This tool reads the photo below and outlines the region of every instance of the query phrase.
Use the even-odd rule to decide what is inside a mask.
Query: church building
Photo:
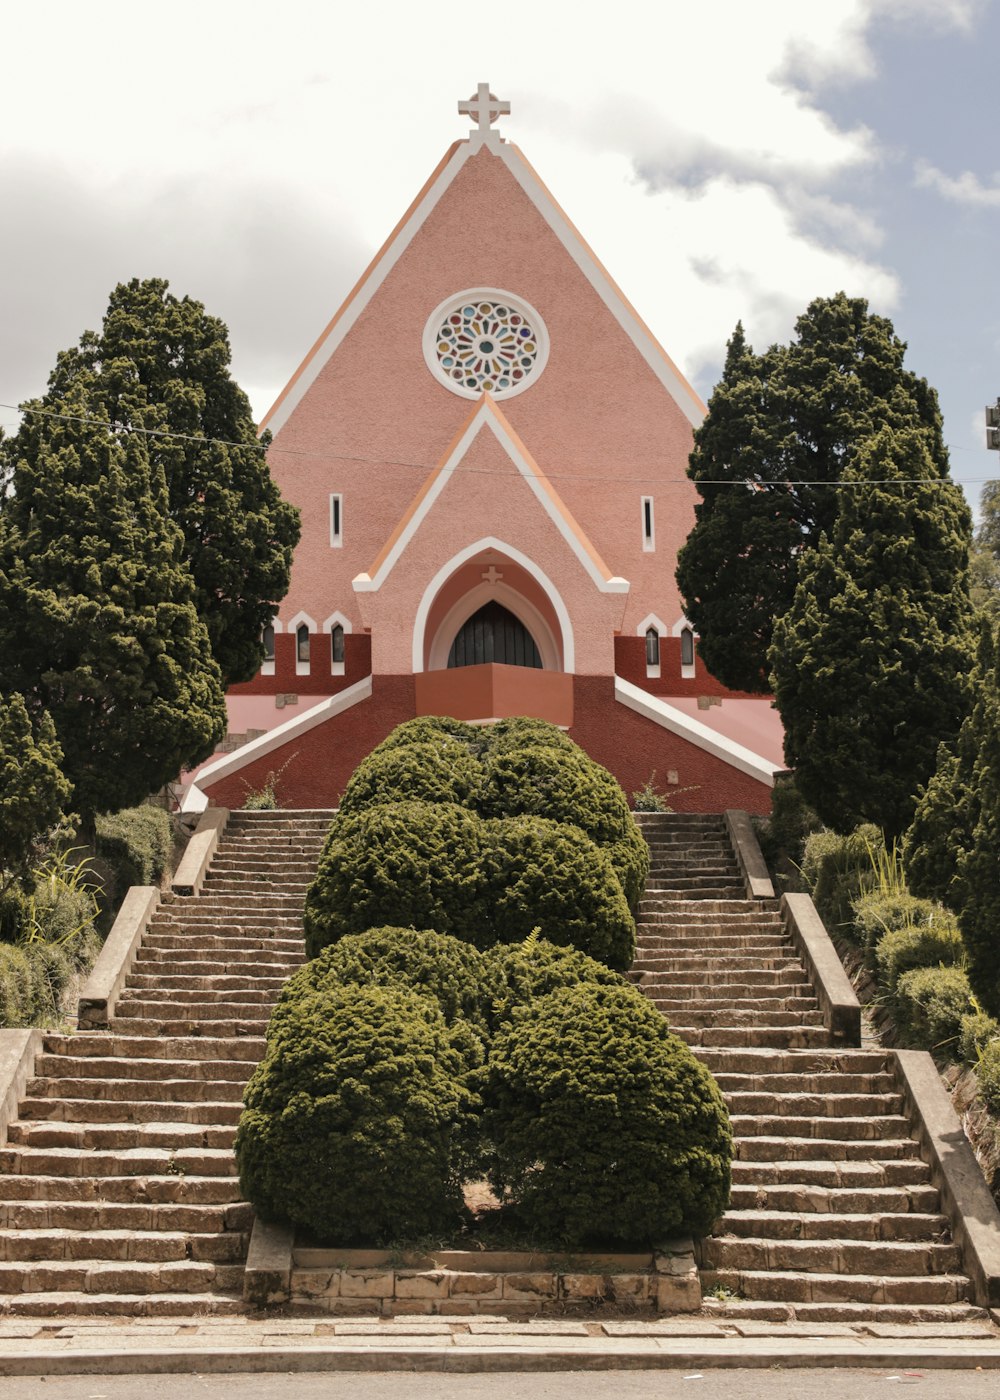
[[[632,793],[652,778],[676,810],[765,812],[782,761],[780,724],[768,698],[728,692],[705,671],[673,577],[677,552],[693,524],[696,493],[685,468],[704,405],[610,277],[519,149],[501,137],[496,123],[510,108],[483,85],[460,107],[473,129],[450,148],[260,425],[272,433],[269,464],[282,493],[301,510],[302,529],[289,592],[265,637],[266,658],[256,678],[229,691],[230,732],[244,740],[188,776],[183,807],[240,806],[275,773],[280,806],[333,807],[356,764],[402,720],[439,713],[479,723],[525,713],[558,723]]]

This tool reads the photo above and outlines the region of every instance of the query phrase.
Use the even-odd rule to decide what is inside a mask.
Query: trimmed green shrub
[[[348,934],[382,926],[409,926],[454,934],[483,947],[493,940],[487,935],[480,867],[481,824],[478,818],[455,804],[402,801],[334,820],[314,881],[306,896],[305,921],[307,955],[314,958],[323,948]]]
[[[467,1083],[471,1069],[466,1035],[461,1052],[432,998],[397,988],[346,986],[335,991],[287,996],[284,1016],[269,1027],[265,1057],[249,1082],[235,1147],[243,1193],[263,1219],[298,1225],[339,1244],[385,1244],[453,1230],[462,1218],[462,1179],[469,1162],[469,1143],[477,1102]]]
[[[629,908],[634,910],[645,889],[650,867],[650,854],[648,845],[634,821],[630,821],[622,838],[604,848],[621,885]]]
[[[732,1141],[725,1104],[712,1078],[636,988],[582,985],[550,993],[515,1011],[510,1022],[497,1031],[484,1078],[484,1133],[491,1148],[489,1176],[496,1190],[505,1193],[540,1240],[574,1246],[598,1239],[628,1245],[647,1244],[679,1232],[705,1234],[728,1203]]]
[[[383,754],[418,743],[440,743],[447,747],[449,742],[458,742],[474,755],[483,752],[489,745],[489,729],[444,716],[422,716],[405,722],[399,725],[374,749],[369,757]]]
[[[894,999],[898,1025],[912,1045],[926,1050],[943,1049],[958,1040],[962,1019],[970,1008],[970,989],[968,977],[964,970],[956,966],[926,966],[904,973],[898,980]]]
[[[482,765],[465,745],[444,735],[438,742],[415,742],[383,752],[376,751],[358,766],[348,783],[340,802],[340,815],[347,816],[404,798],[409,801],[448,803],[475,808],[483,779]]]
[[[550,722],[535,717],[519,716],[501,720],[485,729],[490,754],[497,754],[530,746],[545,745],[569,752],[582,752],[577,744],[561,729]]]
[[[305,905],[306,947],[309,957],[348,934],[383,925],[429,928],[465,939],[480,948],[525,938],[536,926],[554,943],[571,943],[616,968],[628,968],[634,954],[635,925],[608,856],[576,828],[533,816],[484,821],[454,804],[401,802],[335,820]]]
[[[635,953],[635,924],[608,856],[577,828],[532,815],[482,821],[480,855],[484,889],[486,943],[521,941],[537,926],[546,939],[560,945],[569,944],[622,972],[630,966]]]
[[[628,828],[634,824],[625,794],[611,774],[577,747],[573,752],[540,744],[490,751],[486,761],[480,809],[483,815],[491,817],[534,815],[576,826],[599,845],[607,845],[622,839]]]
[[[784,856],[796,863],[802,863],[805,841],[820,828],[821,824],[816,814],[803,798],[796,785],[792,774],[777,775],[772,793],[771,810],[769,817],[761,823],[758,832],[763,853],[771,863]]]
[[[876,946],[875,957],[878,979],[883,989],[891,996],[895,995],[900,978],[914,969],[936,967],[941,965],[956,966],[962,963],[964,951],[960,933],[954,918],[942,910],[939,919],[934,924],[896,929],[886,934]]]
[[[75,970],[74,956],[64,948],[41,941],[19,946],[0,943],[0,1028],[16,1028],[48,1023],[57,1018],[62,994]]]
[[[873,886],[875,880],[874,861],[885,848],[881,832],[872,824],[863,824],[845,837],[829,831],[817,832],[807,838],[804,849],[802,871],[817,909],[828,927],[850,937],[853,930],[853,909],[859,898]]]
[[[994,1041],[985,1047],[976,1068],[976,1073],[980,1095],[993,1114],[1000,1115],[1000,1041]]]
[[[962,1017],[960,1026],[959,1047],[960,1058],[968,1064],[975,1065],[988,1045],[993,1041],[1000,1041],[1000,1023],[983,1011],[974,1011]]]
[[[162,808],[144,805],[96,818],[96,848],[98,854],[116,866],[119,877],[119,888],[123,891],[131,885],[157,885],[170,864],[173,852],[173,832],[169,816]]]
[[[621,975],[612,971],[604,964],[571,947],[558,946],[547,940],[531,935],[522,942],[496,945],[482,955],[482,981],[485,992],[485,1012],[491,1031],[509,1021],[516,1009],[556,990],[587,984],[614,986],[624,985]]]
[[[932,925],[941,921],[954,925],[954,920],[938,903],[906,893],[884,894],[874,890],[861,896],[855,903],[853,940],[864,949],[870,960],[874,957],[876,947],[886,934],[904,928],[915,928]]]
[[[483,1025],[482,997],[485,971],[483,956],[467,942],[433,931],[386,926],[351,935],[330,946],[292,975],[285,987],[280,1005],[313,991],[331,992],[342,986],[394,986],[432,997],[450,1026],[462,1017],[477,1027]]]

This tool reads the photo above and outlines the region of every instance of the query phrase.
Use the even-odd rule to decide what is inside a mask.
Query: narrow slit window
[[[655,544],[653,497],[642,497],[641,503],[642,507],[642,520],[643,550],[648,551],[654,550]]]
[[[275,659],[275,630],[273,624],[268,624],[263,630],[262,641],[264,652],[263,660],[267,663],[273,663]]]
[[[343,524],[343,499],[341,494],[330,494],[330,541],[331,547],[341,547],[343,542],[342,528]]]
[[[304,623],[296,629],[296,660],[301,665],[308,665],[310,660],[310,635],[308,626]]]
[[[343,664],[345,659],[344,650],[344,627],[338,623],[331,628],[331,661],[333,665]]]
[[[695,663],[694,636],[691,628],[684,628],[681,633],[680,639],[681,643],[681,664],[685,667],[693,667]]]
[[[660,641],[659,634],[654,627],[648,628],[645,635],[646,643],[646,666],[660,666]]]

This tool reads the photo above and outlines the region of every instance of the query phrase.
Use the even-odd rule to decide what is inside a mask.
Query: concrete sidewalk
[[[559,1321],[510,1322],[502,1318],[205,1318],[183,1316],[159,1320],[104,1317],[0,1319],[0,1376],[110,1374],[356,1371],[446,1371],[450,1372],[801,1367],[911,1367],[923,1369],[1000,1369],[1000,1326],[973,1322],[935,1325],[769,1323],[693,1317],[646,1321]]]

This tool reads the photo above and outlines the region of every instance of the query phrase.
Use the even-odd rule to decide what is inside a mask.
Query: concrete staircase
[[[200,894],[193,898],[167,896],[152,920],[107,1030],[47,1035],[25,1098],[0,1150],[0,1314],[52,1315],[101,1314],[158,1316],[243,1311],[242,1276],[252,1216],[240,1197],[232,1146],[245,1083],[262,1054],[264,1030],[279,989],[291,970],[303,961],[302,908],[332,812],[233,812]]]
[[[638,914],[638,952],[632,975],[716,1077],[729,1105],[736,1146],[730,1207],[712,1235],[697,1246],[705,1296],[719,1313],[766,1321],[789,1317],[805,1321],[960,1322],[984,1317],[969,1301],[970,1287],[937,1194],[908,1123],[892,1057],[878,1047],[851,1049],[833,1046],[801,960],[782,923],[777,900],[748,900],[722,817],[636,814],[652,855],[650,880]]]

